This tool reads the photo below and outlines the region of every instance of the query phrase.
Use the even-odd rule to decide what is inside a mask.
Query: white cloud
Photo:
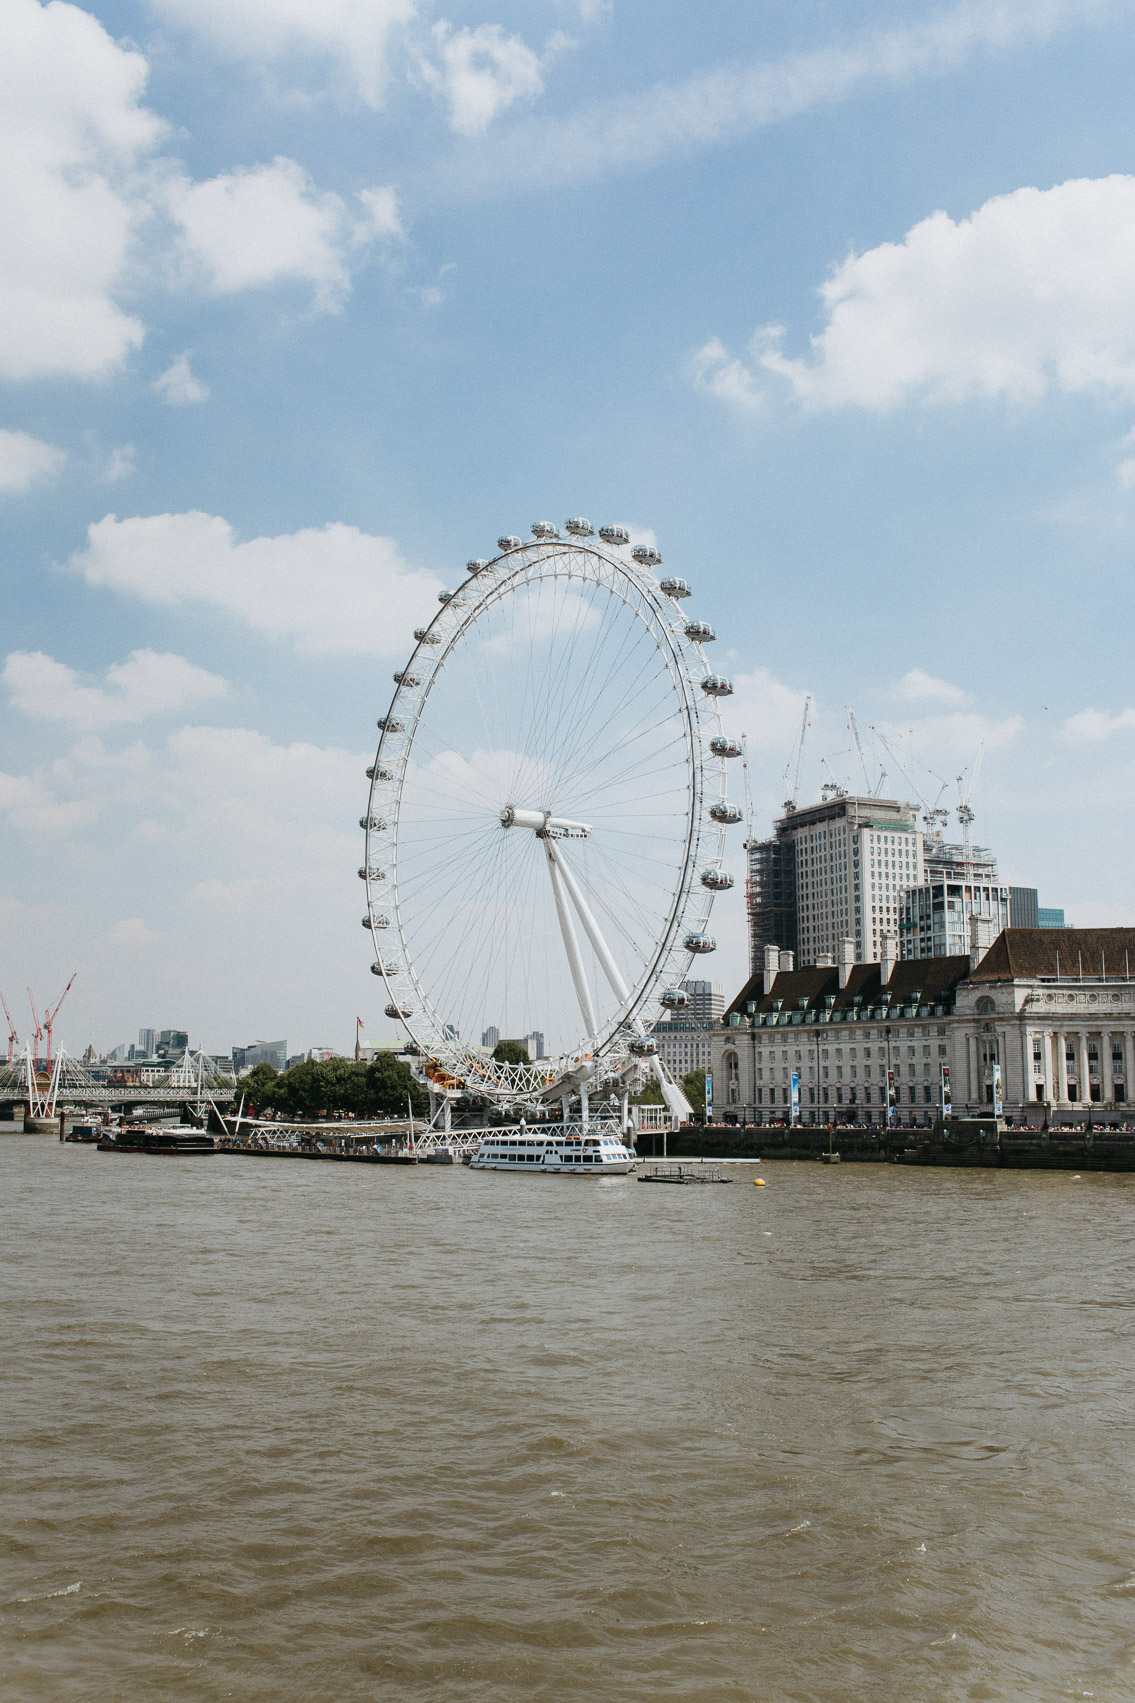
[[[81,801],[60,801],[41,777],[11,775],[0,771],[0,809],[15,827],[34,836],[56,836],[70,833],[84,818],[87,810]]]
[[[973,398],[1034,402],[1050,392],[1135,394],[1135,175],[1072,180],[1047,190],[1026,187],[989,200],[969,218],[956,222],[941,210],[915,225],[899,243],[887,243],[841,262],[821,289],[827,321],[805,357],[791,358],[782,352],[783,327],[766,327],[757,333],[747,363],[736,360],[716,339],[702,350],[696,362],[696,380],[718,397],[746,410],[758,406],[778,380],[801,404],[822,409],[857,406],[883,412],[907,402],[956,403]]]
[[[733,676],[734,694],[721,702],[722,716],[729,732],[737,737],[744,733],[749,749],[755,752],[787,753],[798,738],[806,693],[802,690],[786,685],[765,668],[759,668]]]
[[[133,444],[124,444],[113,449],[108,457],[103,475],[106,482],[117,482],[133,474],[136,464],[136,451]]]
[[[61,0],[43,7],[37,0],[0,0],[0,28],[5,46],[0,59],[0,151],[6,166],[0,177],[0,229],[5,234],[0,269],[0,376],[21,380],[55,373],[98,378],[114,368],[142,341],[143,325],[114,299],[126,273],[130,245],[144,208],[134,186],[134,175],[164,134],[163,122],[140,105],[148,71],[142,55],[117,45],[91,14]]]
[[[25,431],[0,429],[0,492],[20,492],[35,482],[56,477],[66,460],[65,451],[38,439]]]
[[[175,406],[193,405],[206,401],[211,393],[209,387],[192,373],[188,352],[182,352],[154,382],[152,388],[167,402]]]
[[[895,696],[909,703],[933,702],[959,706],[968,702],[968,694],[950,683],[932,676],[922,670],[916,668],[908,671],[895,687]]]
[[[292,640],[303,651],[319,654],[398,654],[406,648],[411,627],[429,616],[442,583],[432,575],[408,567],[393,540],[337,523],[288,535],[237,542],[230,525],[223,518],[192,512],[117,520],[113,515],[89,526],[87,547],[67,564],[91,585],[138,597],[148,603],[169,607],[203,604],[225,612],[271,638]]]
[[[94,948],[146,948],[162,943],[163,937],[148,928],[143,918],[136,916],[122,919],[111,925],[89,944]]]
[[[464,136],[481,135],[503,111],[519,100],[533,100],[543,92],[542,70],[545,61],[517,36],[507,35],[499,25],[492,24],[456,29],[444,20],[433,27],[433,40],[440,64],[423,61],[422,76],[449,102],[451,129]],[[564,38],[554,37],[548,48],[551,53],[566,45]]]
[[[1061,731],[1064,738],[1073,742],[1099,744],[1116,734],[1135,731],[1135,709],[1128,708],[1115,714],[1109,714],[1089,708],[1075,714],[1068,719]]]
[[[497,193],[503,186],[535,182],[546,186],[623,169],[649,166],[702,147],[720,145],[758,129],[842,101],[873,88],[905,84],[917,77],[952,72],[976,55],[1043,39],[1106,12],[1112,0],[963,0],[932,15],[890,28],[871,28],[835,44],[766,61],[697,72],[683,82],[627,92],[578,110],[567,120],[514,125],[476,155],[445,163],[446,182],[464,195],[474,188]]]
[[[137,649],[124,661],[109,666],[100,684],[85,684],[78,672],[40,652],[13,652],[7,657],[1,677],[13,708],[26,716],[72,724],[90,730],[179,712],[191,704],[222,697],[228,690],[225,680],[193,665],[181,656]]]
[[[358,95],[369,104],[378,105],[388,78],[392,43],[403,26],[412,22],[417,11],[413,0],[151,0],[156,9],[171,20],[191,28],[225,52],[258,63],[303,55],[320,55],[342,67]]]
[[[168,213],[180,231],[180,256],[186,275],[214,294],[226,294],[294,279],[312,284],[317,305],[327,310],[340,306],[350,287],[350,261],[371,239],[401,235],[394,192],[386,187],[360,192],[361,212],[353,214],[339,195],[318,190],[307,173],[294,161],[279,155],[271,164],[233,171],[196,184],[184,175],[168,178],[162,196]]]

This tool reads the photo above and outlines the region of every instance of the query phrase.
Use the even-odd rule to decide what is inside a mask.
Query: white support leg
[[[555,841],[545,840],[545,848],[550,862],[559,872],[583,925],[584,929],[609,982],[618,999],[622,1002],[629,1000],[630,994],[607,944],[575,878]]]
[[[544,845],[556,908],[574,985],[588,1035],[595,1034],[596,1018],[577,937],[565,893],[562,866],[556,855],[553,841],[544,839]]]

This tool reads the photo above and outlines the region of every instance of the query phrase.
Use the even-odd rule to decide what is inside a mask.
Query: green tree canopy
[[[243,1092],[258,1110],[273,1109],[289,1118],[306,1121],[324,1114],[353,1114],[357,1116],[406,1116],[408,1096],[416,1117],[428,1111],[428,1095],[414,1079],[408,1065],[393,1054],[380,1054],[369,1063],[342,1058],[305,1061],[280,1075],[268,1064],[259,1065],[237,1084],[237,1097]]]
[[[242,1094],[248,1103],[260,1108],[273,1104],[270,1098],[273,1084],[279,1079],[279,1074],[275,1067],[267,1062],[261,1062],[238,1080],[235,1087],[234,1097],[238,1105]]]
[[[508,1064],[529,1063],[529,1053],[526,1045],[518,1040],[507,1039],[500,1041],[493,1051],[492,1058],[497,1061]]]

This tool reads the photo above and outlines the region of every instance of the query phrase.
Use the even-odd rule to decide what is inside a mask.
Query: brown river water
[[[6,1703],[353,1703],[364,1700],[765,1703],[1021,1703],[1060,1698],[1135,1699],[1135,1177],[803,1165],[732,1169],[737,1185],[678,1189],[600,1180],[241,1159],[114,1156],[32,1135],[0,1137],[0,1552],[0,1695]]]

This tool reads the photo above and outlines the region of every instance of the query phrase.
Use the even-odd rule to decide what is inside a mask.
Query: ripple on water
[[[1020,1703],[1054,1696],[1130,1696],[1131,1529],[1125,1506],[1135,1357],[1122,1321],[1135,1270],[1128,1228],[1133,1181],[1100,1177],[1073,1191],[1070,1177],[844,1167],[837,1191],[821,1167],[778,1166],[772,1190],[657,1191],[614,1180],[585,1193],[453,1172],[247,1165],[165,1168],[14,1136],[3,1145],[0,1447],[6,1481],[0,1528],[13,1582],[0,1610],[6,1703],[222,1703],[387,1703],[633,1703],[666,1698],[759,1703]]]

